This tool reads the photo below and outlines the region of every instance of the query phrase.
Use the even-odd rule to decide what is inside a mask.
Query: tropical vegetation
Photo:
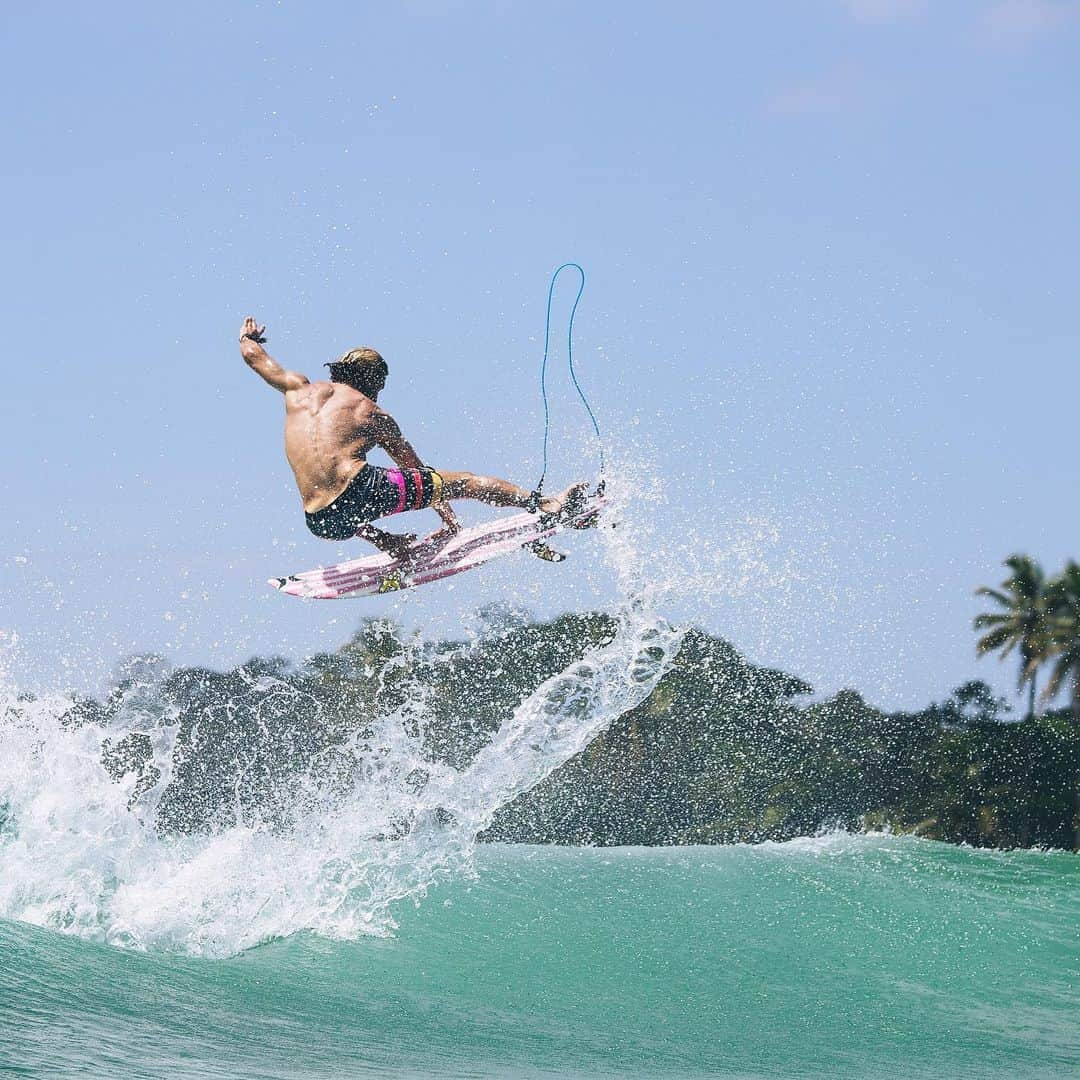
[[[1016,651],[1020,659],[1018,683],[1022,687],[1026,683],[1029,690],[1028,716],[1035,715],[1037,675],[1041,667],[1049,665],[1050,675],[1042,697],[1044,702],[1052,700],[1063,691],[1067,691],[1073,711],[1080,715],[1080,564],[1070,560],[1058,576],[1048,579],[1039,563],[1029,556],[1017,554],[1004,560],[1011,573],[999,588],[981,587],[976,593],[994,601],[998,610],[975,616],[974,628],[982,633],[977,643],[978,654],[1000,652],[1003,658]]]
[[[979,622],[981,651],[1017,649],[1026,685],[1043,663],[1049,667],[1044,703],[1068,690],[1072,708],[1030,710],[1019,720],[984,682],[970,682],[922,710],[885,712],[848,689],[819,701],[803,679],[751,663],[730,644],[698,629],[687,632],[674,663],[644,702],[616,720],[581,753],[498,813],[484,839],[585,844],[679,844],[782,840],[831,828],[886,828],[980,846],[1080,848],[1080,723],[1077,636],[1080,568],[1071,562],[1062,575],[1046,581],[1034,563],[1016,558],[1003,588],[987,593],[1002,610]],[[255,659],[227,673],[192,667],[126,677],[104,698],[78,700],[66,721],[103,723],[117,731],[132,730],[123,714],[137,711],[138,725],[167,724],[177,728],[173,769],[157,809],[159,827],[184,833],[239,819],[272,822],[304,801],[304,779],[320,772],[334,784],[356,763],[356,749],[378,758],[381,722],[393,715],[420,744],[422,759],[464,769],[539,683],[611,638],[617,628],[609,615],[588,613],[539,622],[522,617],[494,619],[474,640],[419,643],[385,621],[367,621],[344,647],[294,667],[281,659]],[[135,771],[143,787],[163,782],[152,766],[147,734],[128,734],[107,746],[107,763],[118,777]],[[402,783],[424,783],[422,766]]]

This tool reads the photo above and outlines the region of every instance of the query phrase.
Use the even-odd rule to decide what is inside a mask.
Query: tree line
[[[889,828],[978,846],[1080,848],[1080,711],[1076,709],[1075,668],[1063,629],[1070,609],[1050,583],[1032,590],[1026,569],[1009,562],[1013,577],[993,597],[1048,595],[1038,632],[1019,611],[1006,622],[980,622],[982,652],[1016,642],[1025,683],[1034,657],[1054,665],[1045,701],[1067,684],[1073,688],[1072,707],[1016,717],[983,681],[967,682],[943,700],[916,711],[883,712],[850,689],[816,701],[808,683],[782,671],[752,664],[728,642],[699,630],[688,631],[674,663],[644,702],[618,719],[583,752],[497,814],[485,840],[587,844],[680,844],[783,840],[832,828]],[[539,622],[522,616],[492,615],[484,632],[471,641],[418,642],[384,620],[366,621],[342,648],[293,666],[281,659],[255,659],[227,673],[188,667],[165,673],[148,690],[132,675],[103,698],[78,700],[66,722],[113,724],[133,709],[145,723],[175,724],[178,731],[168,784],[156,808],[160,828],[185,832],[245,819],[286,825],[317,779],[327,785],[354,783],[358,759],[379,753],[378,718],[397,714],[428,760],[465,768],[524,699],[546,680],[616,634],[615,621],[604,613],[584,613]],[[142,791],[159,782],[146,735],[128,734],[108,744],[107,763],[117,776],[136,771]]]

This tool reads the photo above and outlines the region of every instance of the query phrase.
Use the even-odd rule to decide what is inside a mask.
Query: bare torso
[[[371,422],[382,412],[370,398],[346,385],[319,381],[286,392],[285,451],[296,480],[306,513],[314,513],[333,502],[365,464],[367,455],[377,442]]]

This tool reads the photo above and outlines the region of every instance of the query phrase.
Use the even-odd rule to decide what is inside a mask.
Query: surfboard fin
[[[394,570],[384,576],[380,582],[377,590],[379,594],[383,594],[400,590],[405,587],[404,576],[400,570]]]

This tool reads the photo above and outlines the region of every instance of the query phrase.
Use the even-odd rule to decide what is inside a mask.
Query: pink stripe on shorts
[[[406,485],[404,477],[400,469],[386,469],[386,475],[395,485],[399,491],[399,497],[397,505],[393,513],[395,514],[400,513],[404,510],[406,501]]]

